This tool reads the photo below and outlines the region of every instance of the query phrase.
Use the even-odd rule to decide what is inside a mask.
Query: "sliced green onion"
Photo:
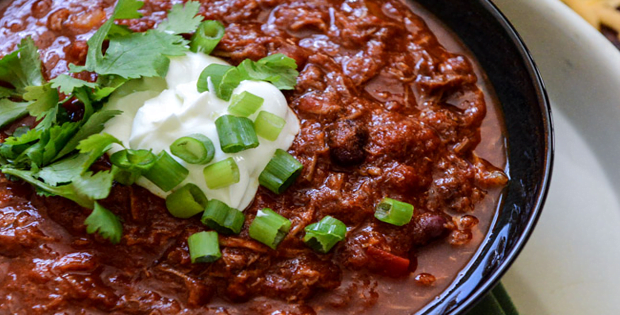
[[[408,203],[403,202],[389,198],[384,198],[376,207],[375,216],[378,220],[398,226],[402,226],[410,222],[413,216],[414,206]]]
[[[114,180],[119,183],[123,185],[128,186],[133,185],[142,175],[142,173],[138,171],[133,170],[133,171],[125,169],[123,169],[115,165],[112,165],[112,172]]]
[[[141,176],[152,167],[157,159],[157,156],[153,154],[150,150],[140,150],[126,149],[115,153],[110,156],[110,160],[113,165],[112,170],[114,175],[114,179],[121,184],[126,185],[131,185]]]
[[[188,237],[188,245],[190,254],[191,262],[194,263],[210,263],[218,260],[221,256],[219,245],[218,234],[214,231],[204,231],[193,234]]]
[[[227,235],[234,234],[239,234],[246,218],[241,211],[230,207],[223,202],[212,198],[208,203],[201,219],[202,223],[218,232],[218,233]]]
[[[217,96],[221,99],[229,101],[232,95],[233,90],[237,87],[244,78],[237,68],[233,67],[228,70],[224,75],[218,88],[217,92]]]
[[[237,94],[232,96],[231,102],[228,108],[228,112],[238,116],[247,117],[255,113],[264,103],[264,99],[244,90],[241,94]]]
[[[210,54],[214,49],[223,37],[225,32],[225,28],[223,24],[218,21],[208,20],[201,23],[195,33],[191,38],[190,43],[190,47],[191,51],[196,52],[202,52],[206,54]]]
[[[166,199],[166,206],[168,210],[174,217],[181,218],[189,218],[203,211],[207,205],[208,201],[203,191],[199,187],[192,183],[188,183],[179,189],[170,194]]]
[[[291,221],[268,208],[263,209],[258,211],[254,219],[249,228],[249,233],[250,237],[268,246],[274,250],[284,238],[291,228]]]
[[[303,240],[309,247],[321,253],[326,253],[330,251],[333,246],[344,239],[347,231],[344,223],[330,216],[326,216],[320,221],[316,223],[308,225],[305,229],[306,233]]]
[[[253,124],[250,119],[243,117],[238,117],[230,115],[224,115],[216,119],[215,123],[222,151],[226,153],[236,153],[245,150],[257,147],[259,143],[258,139],[254,130]]]
[[[193,134],[188,136],[182,137],[173,142],[170,147],[170,150],[172,154],[191,164],[205,164],[210,162],[213,158],[215,151],[212,141],[207,137],[201,134]]]
[[[156,161],[152,167],[144,174],[144,176],[164,191],[166,192],[171,190],[183,181],[188,176],[189,172],[184,166],[179,163],[165,151],[162,151],[157,157]]]
[[[125,149],[127,150],[122,150],[115,153],[110,156],[111,163],[121,168],[125,169],[136,168],[142,170],[147,170],[154,164],[158,157],[149,150],[141,150]]]
[[[269,112],[264,111],[260,111],[255,120],[254,125],[256,134],[270,141],[275,141],[279,135],[286,123],[286,120],[279,116]]]
[[[277,149],[273,157],[259,176],[259,184],[277,194],[281,193],[292,184],[301,173],[303,165],[292,156],[285,151],[280,149]]]
[[[238,167],[236,163],[232,157],[226,159],[209,165],[204,168],[203,173],[208,189],[217,189],[227,187],[240,181],[240,175]]]
[[[235,67],[229,65],[213,64],[209,64],[201,73],[198,80],[197,84],[197,88],[198,92],[203,93],[201,92],[209,91],[208,78],[210,78],[212,83],[215,90],[214,92],[217,92],[224,76],[230,68],[231,69]]]

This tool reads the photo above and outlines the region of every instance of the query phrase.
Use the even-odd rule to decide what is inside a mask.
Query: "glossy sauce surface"
[[[455,39],[419,7],[411,8],[399,1],[317,1],[239,0],[231,1],[202,1],[201,15],[225,23],[226,35],[214,53],[235,65],[248,57],[255,60],[273,53],[283,53],[297,60],[300,72],[296,89],[286,94],[287,101],[300,120],[302,128],[289,151],[305,165],[298,182],[280,196],[261,188],[248,209],[245,227],[239,236],[220,237],[223,258],[212,264],[190,264],[186,236],[206,228],[197,219],[181,220],[170,217],[162,200],[139,187],[116,186],[104,205],[125,220],[122,244],[114,246],[96,236],[86,234],[83,222],[90,211],[63,199],[38,197],[28,186],[1,179],[0,220],[0,311],[29,314],[58,312],[81,313],[114,312],[126,314],[158,313],[271,314],[279,310],[288,314],[341,313],[412,313],[431,301],[449,285],[477,249],[493,217],[506,176],[500,171],[506,163],[500,119],[482,73]],[[32,35],[41,50],[46,78],[65,72],[69,63],[83,64],[87,47],[85,41],[111,12],[113,1],[27,1],[12,1],[0,20],[0,56],[11,51],[23,36]],[[293,221],[292,230],[275,252],[251,239],[246,231],[258,209],[268,207]],[[342,220],[348,227],[347,238],[327,255],[316,254],[302,243],[303,228],[328,214]],[[416,211],[412,222],[400,228],[374,220],[374,206],[385,196],[414,204]],[[159,23],[173,3],[146,0],[142,20],[121,22],[141,32]]]

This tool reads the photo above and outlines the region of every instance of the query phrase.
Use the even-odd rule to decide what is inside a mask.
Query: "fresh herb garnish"
[[[211,65],[204,69],[200,76],[197,84],[197,88],[199,92],[209,91],[208,79],[209,77],[217,96],[224,100],[230,100],[233,91],[243,80],[266,81],[271,83],[281,90],[293,90],[296,83],[296,79],[299,74],[295,60],[283,54],[278,53],[266,57],[255,62],[249,59],[244,60],[239,66],[235,67],[223,65]]]
[[[109,240],[111,243],[116,244],[120,242],[122,235],[122,225],[120,221],[113,213],[102,206],[98,203],[95,203],[93,211],[86,219],[84,223],[87,227],[87,233],[91,234],[97,232],[104,238]]]
[[[17,50],[3,57],[0,61],[0,81],[11,84],[13,89],[4,89],[5,93],[14,93],[21,96],[25,91],[25,88],[31,86],[38,86],[42,84],[43,80],[40,57],[36,46],[31,38],[28,37],[23,39],[19,45]]]
[[[132,0],[119,0],[111,18],[90,38],[85,66],[70,65],[71,72],[91,71],[98,74],[97,82],[89,82],[64,74],[48,82],[44,80],[41,70],[41,59],[33,40],[29,37],[22,40],[16,51],[0,59],[0,81],[4,82],[0,89],[0,127],[3,127],[28,114],[37,118],[38,123],[35,127],[13,135],[0,144],[0,170],[12,179],[21,179],[35,186],[38,193],[47,196],[57,195],[74,201],[84,207],[95,209],[86,222],[89,233],[97,232],[114,243],[119,241],[122,227],[114,215],[95,202],[108,197],[114,176],[111,170],[92,173],[90,166],[116,143],[122,143],[109,134],[100,134],[108,120],[122,112],[102,109],[105,99],[114,91],[130,79],[166,75],[169,63],[168,56],[184,55],[189,50],[187,41],[179,34],[193,32],[203,19],[197,15],[200,5],[196,2],[188,2],[185,6],[175,5],[170,13],[170,18],[156,29],[141,33],[133,33],[128,29],[114,24],[116,19],[132,19],[142,17],[138,10],[143,6],[143,2]],[[62,105],[73,98],[79,100],[84,106],[81,119],[70,118]],[[104,55],[102,48],[105,40],[110,40]],[[66,96],[61,99],[60,92]]]
[[[141,18],[139,11],[145,3],[135,0],[119,0],[112,15],[88,41],[87,57],[84,65],[69,65],[70,73],[61,75],[49,81],[43,77],[40,56],[33,40],[29,37],[22,40],[15,51],[0,60],[0,129],[27,115],[36,117],[36,125],[20,127],[0,145],[0,171],[12,180],[21,179],[33,185],[39,194],[45,196],[61,196],[93,211],[85,222],[88,233],[97,233],[114,243],[119,243],[122,233],[122,225],[114,214],[101,206],[97,201],[108,197],[114,179],[126,178],[128,184],[141,175],[149,178],[165,190],[170,190],[188,176],[183,168],[166,175],[155,163],[146,162],[148,156],[139,154],[143,150],[125,150],[133,164],[124,168],[115,164],[112,170],[93,172],[90,167],[115,144],[123,144],[110,134],[101,134],[104,124],[122,111],[103,110],[103,106],[111,93],[133,79],[166,76],[171,56],[182,56],[191,50],[209,53],[217,46],[224,33],[224,26],[218,21],[202,21],[203,17],[198,15],[200,4],[192,1],[174,5],[167,18],[155,28],[142,33],[135,33],[126,26],[115,24],[116,20]],[[209,90],[209,76],[217,97],[229,100],[234,89],[244,80],[255,80],[271,82],[280,89],[293,89],[298,74],[295,61],[281,54],[275,54],[257,61],[246,60],[236,67],[213,65],[204,70],[198,84],[199,91]],[[79,115],[67,112],[64,105],[77,100],[84,107]],[[76,74],[85,71],[97,74],[96,83],[78,79]],[[228,167],[228,185],[238,180],[237,164]],[[196,32],[198,27],[202,29],[188,41],[181,34]],[[173,176],[179,177],[175,181],[171,182]],[[162,168],[171,171],[169,165]],[[170,157],[168,162],[177,162]],[[162,152],[160,157],[168,153]]]

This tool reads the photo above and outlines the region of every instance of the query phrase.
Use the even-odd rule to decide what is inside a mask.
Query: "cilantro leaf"
[[[98,83],[88,82],[80,79],[74,78],[66,74],[62,74],[57,77],[51,80],[51,88],[58,88],[61,93],[68,95],[72,93],[76,88],[83,87],[88,87],[94,89],[98,87]]]
[[[15,92],[11,89],[4,87],[0,86],[0,98],[4,98],[9,97],[15,95]]]
[[[18,119],[25,116],[28,112],[27,108],[29,104],[28,102],[13,102],[7,99],[0,99],[0,128],[1,128]]]
[[[163,76],[166,74],[169,64],[169,59],[165,56],[175,56],[184,55],[188,50],[186,46],[188,42],[180,36],[150,30],[145,33],[134,33],[130,35],[111,39],[105,57],[97,63],[96,67],[88,70],[97,72],[100,75],[117,75],[128,79],[133,78]]]
[[[117,75],[127,79],[144,77],[165,76],[169,65],[169,60],[166,56],[184,55],[189,50],[186,46],[188,41],[179,35],[171,34],[155,30],[150,30],[144,33],[132,33],[121,36],[111,36],[105,56],[102,51],[103,43],[112,28],[115,19],[125,19],[141,17],[137,10],[143,4],[135,0],[119,0],[112,16],[87,42],[89,47],[85,66],[70,65],[70,72],[92,71],[97,73],[101,76],[112,75]]]
[[[161,32],[176,34],[190,33],[195,31],[203,19],[203,16],[197,16],[200,6],[200,2],[190,1],[183,6],[182,4],[175,4],[168,14],[167,19],[160,23],[156,29]]]
[[[42,168],[36,175],[46,183],[55,186],[59,184],[70,183],[87,171],[90,166],[109,149],[113,143],[122,143],[112,135],[105,134],[95,134],[86,139],[81,141],[77,148],[79,149],[81,153],[54,163]]]
[[[299,73],[296,69],[297,65],[294,59],[290,58],[283,54],[278,53],[273,55],[268,56],[256,62],[254,62],[248,59],[243,61],[238,67],[245,79],[270,82],[276,86],[279,90],[293,90],[296,83],[296,79]]]
[[[4,142],[0,144],[0,157],[5,160],[13,160],[17,158],[29,147],[36,141],[40,139],[41,130],[36,129],[32,129],[24,134],[19,136],[14,133],[14,135],[10,137],[6,138]],[[6,162],[1,164],[7,164]]]
[[[87,52],[87,58],[84,66],[77,66],[73,64],[70,65],[70,72],[76,73],[83,71],[91,71],[96,72],[97,64],[104,58],[102,48],[103,48],[103,44],[114,24],[114,20],[122,18],[126,19],[137,18],[141,17],[141,14],[136,11],[143,6],[144,3],[136,0],[119,0],[112,15],[91,37],[87,42],[89,48]]]
[[[51,109],[44,115],[45,117],[35,128],[35,129],[40,130],[46,130],[50,128],[56,123],[58,122],[58,117],[60,106],[57,106]]]
[[[22,40],[18,46],[18,49],[0,59],[0,80],[9,83],[17,90],[18,94],[24,93],[26,87],[31,86],[37,86],[42,84],[43,78],[41,71],[41,62],[37,47],[31,37],[27,37]]]
[[[23,96],[24,99],[28,101],[34,101],[28,105],[28,110],[31,116],[35,116],[38,120],[43,118],[47,114],[49,110],[57,106],[59,99],[58,90],[51,88],[52,84],[49,83],[41,86],[30,86],[25,88],[26,93]]]
[[[87,172],[72,181],[72,187],[71,189],[91,200],[98,200],[107,198],[112,187],[113,175],[110,171],[101,171],[93,175],[92,172]]]
[[[121,145],[123,143],[115,137],[111,135],[106,133],[101,134],[94,134],[87,138],[79,142],[79,144],[76,148],[78,149],[80,153],[84,153],[102,151],[108,151],[103,149],[115,143]]]
[[[294,89],[299,72],[296,70],[297,66],[295,60],[282,54],[274,54],[255,62],[249,59],[244,60],[239,66],[235,67],[220,65],[210,65],[203,70],[197,83],[197,91],[202,92],[209,90],[208,81],[210,77],[217,96],[221,99],[226,100],[230,100],[233,91],[241,82],[245,80],[266,81],[271,83],[281,90],[289,90]]]
[[[57,160],[73,151],[78,145],[81,141],[91,136],[91,135],[100,133],[104,129],[104,125],[108,120],[123,112],[116,110],[103,110],[105,111],[100,111],[93,114],[66,144],[54,159]]]
[[[44,191],[49,194],[60,196],[71,200],[86,208],[92,208],[94,204],[94,200],[104,199],[108,196],[112,185],[113,176],[110,171],[102,171],[93,175],[92,172],[87,172],[76,178],[69,184],[60,186],[56,186],[48,184],[36,178],[33,174],[33,170],[20,170],[6,166],[2,168],[2,172],[6,174],[18,177]]]
[[[24,134],[19,136],[15,135],[15,134],[11,137],[6,138],[4,142],[2,143],[5,145],[17,145],[26,144],[40,139],[40,135],[42,131],[38,129],[30,129],[29,131]]]
[[[66,159],[61,160],[57,162],[44,167],[38,172],[37,176],[42,179],[45,183],[56,186],[59,184],[69,183],[78,177],[85,171],[84,167],[89,161],[89,154],[78,154]]]
[[[31,166],[39,168],[51,162],[57,154],[67,143],[79,127],[78,123],[72,122],[68,122],[61,125],[55,125],[48,129],[42,131],[39,142],[31,146],[27,149],[17,158],[15,163],[20,164],[25,164],[30,162]]]
[[[112,25],[108,33],[108,38],[114,37],[125,36],[133,33],[134,32],[130,30],[128,26],[124,25],[112,24]]]
[[[117,244],[121,241],[123,227],[119,219],[110,211],[100,205],[99,203],[95,202],[93,211],[86,219],[84,223],[87,227],[87,233],[91,234],[97,232],[104,238],[109,240],[112,244]]]
[[[115,19],[134,19],[142,17],[142,14],[137,11],[142,8],[145,2],[134,0],[119,0],[116,5],[113,15]]]
[[[102,100],[107,97],[116,90],[127,82],[128,80],[119,76],[100,76],[97,82],[99,86],[95,90],[92,95],[93,101],[98,101]]]
[[[79,145],[77,147],[80,153],[89,155],[89,159],[86,161],[85,168],[86,169],[107,151],[111,148],[114,143],[122,145],[122,142],[113,136],[106,133],[101,134],[94,134],[84,140],[80,141]]]
[[[285,68],[296,69],[297,65],[295,60],[281,53],[276,53],[278,54],[273,54],[263,58],[256,63],[272,68]]]

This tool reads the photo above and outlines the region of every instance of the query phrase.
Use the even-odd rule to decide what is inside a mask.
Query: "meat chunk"
[[[348,120],[340,120],[333,124],[328,133],[328,144],[332,161],[337,164],[343,166],[352,166],[362,163],[365,159],[366,155],[364,149],[364,147],[367,141],[367,131],[363,125],[358,121]]]

